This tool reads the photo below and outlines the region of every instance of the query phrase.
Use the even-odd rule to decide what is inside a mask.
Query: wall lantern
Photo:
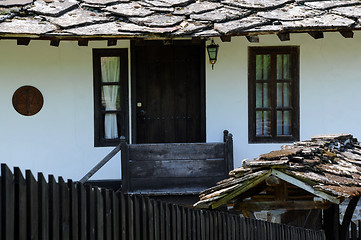
[[[212,71],[215,63],[216,63],[217,59],[219,45],[215,44],[214,40],[212,40],[211,44],[207,46],[207,50],[209,58],[210,64],[212,64]]]

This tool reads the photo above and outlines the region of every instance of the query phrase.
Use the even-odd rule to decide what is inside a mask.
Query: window
[[[289,142],[299,140],[299,47],[249,47],[249,83],[248,87],[249,91],[249,143],[255,143],[280,142]]]
[[[128,55],[128,49],[93,49],[94,98],[94,142],[95,146],[114,146],[120,143],[120,136],[125,136],[128,140]]]

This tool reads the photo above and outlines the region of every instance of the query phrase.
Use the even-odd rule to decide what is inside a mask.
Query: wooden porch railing
[[[224,132],[224,142],[212,143],[178,143],[156,144],[121,144],[122,166],[122,189],[123,193],[157,195],[192,194],[197,194],[201,191],[216,184],[216,182],[229,177],[228,172],[233,169],[233,142],[232,135],[226,129]]]

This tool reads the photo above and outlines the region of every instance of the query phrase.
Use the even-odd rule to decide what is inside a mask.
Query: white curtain
[[[102,82],[105,83],[118,82],[120,74],[120,57],[101,57],[101,68]],[[111,85],[103,85],[102,91],[103,103],[105,106],[105,110],[110,111],[117,110],[117,99],[121,96],[119,96],[119,86]],[[118,138],[117,114],[113,113],[106,113],[104,121],[104,137],[107,139],[111,139]]]

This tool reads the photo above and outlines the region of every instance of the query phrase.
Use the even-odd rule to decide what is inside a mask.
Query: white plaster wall
[[[9,167],[18,166],[22,169],[31,169],[34,173],[41,172],[78,180],[107,154],[113,148],[93,148],[93,95],[92,48],[107,48],[106,41],[90,42],[88,47],[78,47],[76,42],[61,42],[59,47],[50,47],[48,41],[31,41],[30,46],[17,46],[15,40],[0,40],[0,47],[0,162],[6,162]],[[361,139],[361,116],[359,103],[361,102],[361,34],[356,32],[353,39],[346,39],[337,33],[326,33],[324,39],[316,40],[306,34],[291,34],[291,41],[282,42],[274,35],[260,36],[260,43],[251,44],[243,37],[234,37],[230,43],[223,43],[215,39],[220,46],[218,61],[212,70],[206,58],[206,96],[207,142],[222,141],[223,130],[228,129],[234,136],[235,167],[239,166],[244,158],[253,158],[264,152],[278,149],[283,144],[248,144],[248,107],[247,70],[248,46],[262,46],[293,45],[300,46],[300,127],[300,139],[307,139],[316,134],[347,132]],[[20,116],[13,108],[11,101],[14,91],[24,85],[34,85],[44,94],[44,107],[39,113],[31,117]],[[120,156],[118,155],[109,162],[93,179],[101,179],[120,178]],[[129,40],[119,41],[116,48],[130,48]]]
[[[338,33],[326,33],[323,39],[316,40],[307,34],[291,34],[291,41],[282,42],[274,35],[260,36],[260,43],[249,43],[245,37],[234,37],[230,43],[223,43],[218,39],[214,40],[220,45],[218,61],[212,71],[211,66],[207,63],[207,100],[207,141],[222,141],[222,130],[227,129],[234,135],[235,167],[240,166],[242,159],[247,158],[252,159],[262,153],[279,149],[282,144],[248,144],[248,102],[247,75],[248,67],[247,62],[249,46],[268,46],[289,45],[300,46],[300,139],[308,139],[315,134],[336,133],[351,133],[361,141],[361,105],[361,34],[356,31],[353,39],[345,39]]]
[[[50,47],[48,41],[31,41],[29,46],[17,46],[15,40],[0,40],[0,107],[1,111],[0,118],[0,162],[5,162],[9,167],[18,166],[23,170],[30,169],[35,173],[41,172],[78,180],[82,177],[105,156],[110,152],[112,148],[94,148],[93,113],[93,93],[92,48],[106,48],[106,41],[98,42],[90,42],[88,47],[78,47],[76,42],[61,42],[59,47]],[[24,85],[32,85],[36,87],[42,92],[44,99],[43,109],[36,115],[29,117],[22,116],[15,111],[12,106],[12,96],[15,90]],[[109,162],[94,178],[101,178],[105,179],[120,178],[120,159],[119,154]],[[118,48],[129,48],[129,41],[118,41]]]

